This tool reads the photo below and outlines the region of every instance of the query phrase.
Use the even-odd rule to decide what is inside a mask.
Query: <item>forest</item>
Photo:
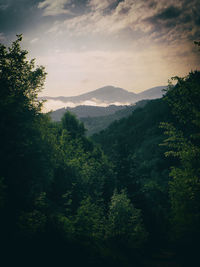
[[[35,65],[35,60],[27,60],[28,51],[21,49],[22,36],[18,35],[9,48],[0,43],[0,179],[0,210],[1,214],[0,227],[2,261],[5,260],[7,266],[32,266],[93,266],[118,267],[196,266],[200,265],[199,255],[200,221],[200,70],[191,71],[186,77],[173,77],[173,83],[169,83],[163,98],[149,101],[143,106],[134,110],[128,117],[112,122],[108,128],[87,138],[84,124],[68,111],[63,116],[61,122],[53,122],[48,114],[42,112],[42,101],[38,100],[38,94],[43,88],[46,75],[44,67]]]

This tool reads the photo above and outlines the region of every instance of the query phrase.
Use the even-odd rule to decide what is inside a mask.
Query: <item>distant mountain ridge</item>
[[[69,108],[69,107],[56,110],[57,111],[50,112],[50,116],[53,121],[60,121],[62,117],[66,111],[69,111],[77,116],[78,119],[84,123],[85,127],[87,130],[86,134],[89,136],[102,130],[109,126],[113,121],[121,119],[121,118],[129,116],[135,109],[140,108],[145,106],[150,100],[141,100],[135,104],[127,106],[116,106],[112,105],[107,107],[87,106],[78,106],[73,108]]]
[[[163,95],[164,94],[163,89],[164,89],[168,86],[156,86],[158,87],[154,87],[146,90],[137,94],[137,97],[141,98],[140,99],[140,100],[143,99],[154,99],[161,98]]]
[[[59,97],[45,97],[45,99],[50,99],[59,100],[65,102],[72,102],[76,103],[82,101],[88,101],[94,99],[98,101],[105,102],[105,103],[110,102],[108,103],[120,101],[131,101],[136,99],[137,94],[130,92],[129,92],[122,88],[111,86],[106,86],[101,88],[100,88],[93,91],[76,96],[68,97],[61,96]]]
[[[45,98],[48,100],[59,101],[63,104],[63,108],[58,109],[50,113],[50,115],[53,121],[60,121],[65,112],[69,111],[77,116],[84,123],[87,130],[87,134],[91,135],[108,127],[111,122],[127,116],[134,110],[145,105],[147,101],[152,99],[161,98],[163,94],[163,90],[167,86],[162,86],[154,87],[137,94],[135,93],[129,92],[121,88],[110,86],[106,86],[84,94],[78,96],[70,97],[51,97]],[[69,107],[69,104],[73,104],[75,107]]]
[[[105,106],[112,105],[128,105],[133,104],[140,100],[146,99],[150,99],[161,98],[163,94],[163,89],[167,87],[165,86],[160,86],[154,87],[137,94],[132,92],[130,92],[122,88],[111,86],[106,86],[101,88],[100,88],[93,91],[76,96],[68,97],[61,96],[57,97],[42,97],[42,99],[49,100],[59,101],[63,102],[63,106],[66,106],[67,103],[69,107],[72,103],[74,106],[83,105],[88,105],[87,101],[92,102],[88,104],[90,105]]]
[[[106,128],[114,121],[121,119],[130,115],[136,109],[144,107],[150,100],[142,100],[136,103],[137,104],[126,106],[122,106],[125,107],[121,109],[116,111],[115,113],[107,115],[95,117],[83,117],[79,118],[84,124],[84,125],[87,130],[86,135],[89,136],[90,136],[101,131]]]
[[[50,113],[52,120],[56,121],[60,121],[62,116],[63,116],[66,111],[69,111],[76,115],[79,119],[82,118],[94,117],[107,116],[115,113],[116,112],[125,108],[125,106],[121,106],[111,105],[106,107],[96,106],[81,105],[73,108],[69,107],[59,109]]]

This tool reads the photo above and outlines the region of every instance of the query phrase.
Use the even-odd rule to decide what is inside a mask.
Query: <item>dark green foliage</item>
[[[200,212],[200,188],[199,183],[200,171],[199,167],[200,152],[199,143],[200,112],[199,108],[200,96],[200,72],[194,71],[184,78],[175,77],[177,83],[175,86],[169,85],[167,92],[163,99],[151,101],[142,109],[136,110],[129,118],[123,119],[110,125],[107,129],[92,137],[94,140],[102,145],[104,150],[114,164],[117,178],[117,188],[126,188],[129,196],[137,208],[142,209],[144,216],[144,223],[150,234],[149,239],[155,246],[158,241],[160,245],[169,243],[177,246],[176,253],[184,254],[183,261],[186,265],[190,264],[193,266],[194,261],[198,259],[196,250],[199,238]],[[169,137],[167,140],[163,133],[163,127]]]
[[[101,131],[109,126],[113,121],[118,120],[124,117],[128,117],[135,109],[145,106],[148,101],[149,100],[142,100],[133,105],[124,107],[123,109],[117,111],[113,114],[110,114],[106,116],[90,117],[81,117],[80,119],[84,124],[87,130],[86,134],[88,135],[86,136],[90,136]]]
[[[111,202],[109,207],[108,216],[108,220],[107,233],[106,231],[107,238],[113,242],[119,242],[121,245],[134,248],[142,247],[145,242],[147,238],[147,234],[143,225],[141,211],[135,208],[131,203],[126,194],[124,190],[119,194],[115,192],[114,193],[111,199]]]
[[[90,265],[90,260],[97,254],[101,255],[98,248],[93,249],[93,242],[102,243],[104,239],[104,206],[107,206],[115,186],[115,177],[112,166],[99,148],[95,147],[84,135],[85,130],[83,125],[70,113],[65,114],[60,124],[52,123],[47,115],[41,113],[41,104],[37,99],[37,94],[42,87],[45,76],[43,67],[34,68],[34,61],[26,61],[27,52],[20,49],[21,35],[11,47],[7,49],[1,44],[1,66],[0,77],[1,93],[0,106],[1,116],[0,120],[1,130],[0,143],[1,147],[0,154],[1,167],[0,194],[2,219],[0,225],[2,242],[4,242],[5,255],[16,253],[18,259],[26,261],[26,256],[32,258],[36,247],[38,248],[35,260],[39,259],[40,249],[45,248],[42,257],[50,262],[54,259],[45,252],[53,248],[55,254],[63,260],[67,251],[68,262],[72,260],[71,255],[76,254],[78,247],[80,251],[84,250],[85,254],[80,253],[80,257]],[[74,259],[75,265],[79,266],[79,260]],[[22,257],[20,251],[25,251]],[[8,249],[10,243],[13,246]]]
[[[171,209],[172,239],[179,242],[184,246],[192,248],[194,249],[198,241],[200,234],[199,226],[200,224],[200,134],[200,107],[199,103],[200,99],[200,72],[196,71],[190,73],[187,77],[183,78],[174,77],[178,81],[175,87],[169,87],[165,98],[167,102],[168,102],[177,121],[176,125],[167,123],[163,123],[162,126],[165,130],[165,134],[169,136],[164,143],[170,150],[166,154],[167,157],[173,157],[177,159],[179,163],[178,166],[172,166],[170,174],[171,178],[169,192],[170,193]]]
[[[34,196],[33,185],[37,180],[37,187],[44,188],[44,180],[48,170],[41,169],[41,160],[47,157],[41,153],[41,146],[45,146],[41,140],[41,133],[39,128],[41,117],[40,113],[41,104],[37,99],[37,94],[42,88],[45,77],[45,73],[43,67],[34,68],[34,59],[29,62],[26,59],[27,51],[21,50],[20,46],[21,35],[16,40],[9,49],[0,44],[0,128],[0,152],[1,174],[4,179],[5,191],[5,205],[4,205],[6,216],[10,217],[9,223],[14,224],[11,228],[16,227],[16,217],[19,207],[27,209]]]
[[[83,123],[79,122],[74,115],[67,111],[63,116],[61,120],[63,130],[64,129],[66,129],[73,138],[76,137],[84,135],[85,131],[85,129]]]
[[[117,111],[121,110],[125,108],[125,106],[119,106],[111,105],[106,107],[98,106],[79,105],[73,108],[68,107],[59,109],[54,111],[50,112],[50,116],[53,121],[61,121],[61,119],[66,112],[68,111],[71,113],[76,115],[79,119],[83,118],[87,118],[107,116],[113,114]],[[58,100],[60,99],[62,102],[62,96],[61,99],[59,97],[58,99],[56,98]]]
[[[158,249],[170,246],[174,253],[183,252],[187,256],[182,256],[187,266],[192,266],[192,259],[196,259],[197,242],[199,238],[200,212],[200,184],[199,180],[200,152],[199,130],[200,125],[199,94],[200,75],[198,71],[190,73],[186,78],[179,78],[175,87],[169,86],[164,99],[150,101],[143,107],[137,109],[128,117],[114,122],[107,129],[92,137],[95,141],[101,144],[106,156],[99,146],[86,137],[83,123],[69,112],[65,113],[60,123],[52,122],[49,117],[41,112],[42,103],[38,101],[37,94],[42,88],[46,74],[43,67],[35,68],[33,59],[29,62],[26,58],[27,52],[20,48],[21,35],[9,48],[0,45],[0,162],[0,210],[1,214],[0,227],[1,241],[3,245],[2,261],[7,260],[7,266],[32,264],[35,266],[46,265],[93,266],[159,266],[151,257],[155,248],[157,256],[164,254]],[[163,127],[169,137],[163,135]],[[179,249],[173,249],[174,244]],[[168,238],[173,235],[173,240]],[[170,157],[165,158],[164,154]]]
[[[114,164],[117,177],[117,186],[119,190],[126,188],[129,196],[136,207],[143,210],[146,227],[151,234],[159,239],[167,238],[167,230],[169,206],[168,197],[169,168],[171,164],[171,159],[166,160],[164,156],[165,149],[167,148],[159,146],[164,140],[163,132],[159,127],[161,121],[170,121],[172,118],[167,103],[162,100],[153,100],[146,104],[145,107],[135,110],[132,115],[127,118],[122,119],[111,124],[106,130],[92,137],[95,141],[101,143],[104,150]]]

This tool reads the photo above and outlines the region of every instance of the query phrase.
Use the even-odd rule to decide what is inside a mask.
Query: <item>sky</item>
[[[16,34],[23,34],[23,48],[29,51],[29,58],[36,58],[36,64],[45,66],[48,74],[42,96],[72,96],[81,94],[107,85],[111,85],[123,88],[129,91],[137,93],[155,86],[166,85],[172,76],[185,76],[192,70],[200,69],[200,54],[193,42],[200,39],[200,0],[194,0],[75,0],[0,0],[0,42],[9,44],[16,39]]]

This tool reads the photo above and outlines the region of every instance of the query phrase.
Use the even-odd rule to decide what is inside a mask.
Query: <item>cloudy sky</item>
[[[37,63],[45,66],[48,75],[43,95],[50,96],[71,96],[90,91],[106,85],[118,86],[133,92],[139,92],[152,87],[166,84],[169,78],[176,75],[184,76],[191,70],[200,69],[200,61],[198,49],[194,46],[193,41],[200,39],[200,0],[194,0],[74,0],[0,0],[0,41],[7,44],[14,40],[16,34],[23,33],[23,47],[28,50],[31,58],[35,57]]]

